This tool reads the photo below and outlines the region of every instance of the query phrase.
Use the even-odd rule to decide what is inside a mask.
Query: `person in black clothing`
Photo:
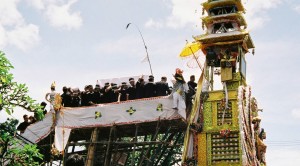
[[[65,85],[63,88],[63,94],[61,95],[62,101],[62,105],[65,107],[70,107],[71,105],[71,101],[72,99],[70,89],[68,89]]]
[[[120,101],[126,101],[128,97],[127,96],[127,91],[128,87],[126,83],[127,82],[122,82],[122,84],[120,88],[119,89]]]
[[[195,83],[195,75],[191,75],[190,77],[190,81],[188,81],[189,90],[191,90],[195,92],[196,92],[197,83]]]
[[[86,106],[90,106],[95,104],[94,101],[95,101],[94,96],[94,89],[92,85],[88,85],[87,87],[86,96]]]
[[[88,106],[88,100],[87,96],[88,90],[88,85],[86,85],[83,92],[81,92],[81,106]]]
[[[132,100],[136,99],[136,89],[135,82],[134,78],[130,78],[129,81],[130,84],[127,90],[127,96],[128,96],[127,100]]]
[[[32,124],[36,122],[37,120],[32,116],[31,116],[27,119],[29,119],[29,124]]]
[[[161,81],[157,82],[156,83],[156,88],[157,96],[166,96],[170,94],[170,90],[167,82],[167,78],[163,76],[162,78],[161,76]]]
[[[45,107],[46,107],[47,103],[45,102],[41,102],[40,106],[41,105],[42,106],[43,114],[46,115],[47,113],[47,111]]]
[[[71,107],[77,107],[81,106],[81,99],[80,92],[79,88],[74,88],[73,90],[72,88],[71,95],[72,99],[71,100]]]
[[[100,90],[100,92],[102,95],[102,103],[109,103],[110,101],[109,93],[107,92],[109,92],[111,88],[109,83],[107,83],[109,82],[105,83],[104,87]]]
[[[17,128],[18,131],[20,131],[20,133],[24,133],[24,132],[29,125],[30,125],[28,115],[24,114],[26,115],[23,115],[24,122],[20,123],[18,127]]]
[[[140,78],[139,78],[136,84],[136,99],[140,99],[145,97],[145,82],[143,76]]]
[[[96,84],[96,85],[94,89],[93,97],[95,105],[96,104],[100,104],[101,102],[101,92],[100,91],[101,89],[99,84]]]
[[[196,93],[197,82],[196,84],[195,81],[195,76],[193,75],[190,76],[190,81],[188,81],[188,84],[187,82],[189,89],[187,94],[186,92],[186,106],[187,118],[190,114],[192,109],[193,104],[192,101],[193,100]]]
[[[118,101],[119,93],[119,89],[116,83],[111,83],[111,86],[108,90],[109,100],[110,104],[112,102],[116,102]]]
[[[150,74],[148,81],[149,82],[145,84],[145,97],[147,98],[152,97],[156,97],[157,95],[156,88],[156,84],[154,82],[154,77],[151,75]]]

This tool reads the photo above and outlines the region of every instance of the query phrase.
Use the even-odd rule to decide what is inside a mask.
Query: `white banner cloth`
[[[55,135],[54,139],[55,147],[56,147],[58,151],[63,151],[65,148],[68,141],[70,135],[71,129],[59,127],[55,127]]]
[[[160,120],[168,120],[177,119],[185,117],[185,110],[176,110],[172,109],[172,100],[167,96],[165,97],[160,97],[148,98],[117,103],[101,104],[94,106],[87,107],[65,108],[60,111],[57,115],[57,122],[56,127],[72,129],[74,128],[91,127],[100,127],[116,125],[129,124],[148,122]],[[52,123],[52,119],[51,114],[47,114],[45,119],[32,125],[27,128],[22,136],[35,143],[46,137],[50,132]]]
[[[39,141],[47,136],[48,136],[51,131],[51,127],[53,123],[52,117],[52,113],[48,113],[44,116],[46,117],[41,121],[35,122],[37,123],[32,124],[26,128],[25,132],[22,134],[21,135],[30,141],[34,143],[40,142]]]

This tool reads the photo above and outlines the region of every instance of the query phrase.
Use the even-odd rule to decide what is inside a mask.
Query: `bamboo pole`
[[[93,166],[94,164],[94,155],[96,154],[94,154],[96,147],[94,143],[95,142],[97,141],[98,135],[98,128],[95,128],[92,133],[91,136],[91,142],[88,149],[87,159],[86,166]]]
[[[155,140],[157,138],[160,127],[160,118],[157,122],[156,131],[154,135],[153,135],[151,140]],[[138,165],[138,166],[142,166],[142,164],[144,160],[150,151],[152,147],[151,145],[153,144],[150,144],[147,150],[145,156],[144,154],[141,160]]]
[[[115,127],[116,126],[112,126],[110,129],[109,140],[107,146],[105,157],[105,161],[104,164],[105,166],[109,166],[110,160],[109,162],[110,156],[109,158],[110,154],[109,154],[111,143],[112,137],[112,133]]]
[[[137,138],[138,128],[138,124],[136,124],[135,127],[135,131],[134,144],[133,153],[132,151],[131,165],[134,166],[135,164],[134,165],[135,157],[135,153]]]

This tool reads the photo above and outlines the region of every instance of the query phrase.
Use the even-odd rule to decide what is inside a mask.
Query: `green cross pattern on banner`
[[[130,109],[125,111],[127,112],[131,115],[135,112],[136,112],[135,108],[134,110],[133,107],[130,107]]]

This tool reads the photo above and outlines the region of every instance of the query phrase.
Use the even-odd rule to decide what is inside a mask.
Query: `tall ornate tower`
[[[208,88],[206,90],[201,84],[202,90],[201,94],[196,101],[193,112],[199,112],[198,116],[192,117],[197,119],[191,123],[191,128],[198,125],[198,130],[190,130],[193,134],[193,139],[185,139],[193,142],[193,153],[187,152],[187,157],[183,161],[189,164],[220,166],[230,165],[231,166],[249,166],[266,165],[264,155],[266,147],[262,140],[265,139],[265,133],[263,129],[260,129],[260,118],[258,115],[258,110],[255,98],[251,96],[251,87],[247,85],[246,78],[246,55],[251,48],[254,53],[254,45],[247,30],[247,24],[243,16],[245,10],[241,0],[209,0],[203,4],[203,14],[205,11],[208,15],[202,18],[203,26],[206,30],[205,34],[193,37],[200,44],[202,50],[206,56],[206,61],[204,71],[204,82],[206,82]]]

